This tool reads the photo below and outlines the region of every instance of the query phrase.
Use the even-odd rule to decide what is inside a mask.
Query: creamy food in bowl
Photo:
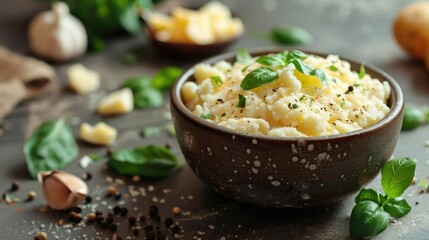
[[[265,51],[251,51],[249,56],[244,50],[237,54],[224,54],[204,61],[184,73],[173,87],[171,94],[171,109],[177,138],[184,157],[195,174],[216,191],[235,200],[267,207],[297,208],[321,205],[338,201],[360,189],[377,175],[381,167],[391,156],[396,146],[401,128],[404,102],[400,87],[391,76],[372,66],[362,67],[361,62],[346,60],[332,55],[270,49]]]
[[[240,132],[282,137],[324,136],[345,133],[368,127],[381,120],[391,109],[386,105],[391,89],[386,81],[382,82],[365,73],[363,64],[359,72],[352,71],[349,62],[342,60],[337,55],[329,55],[325,58],[315,55],[308,55],[298,51],[294,50],[260,56],[253,58],[241,59],[232,63],[222,60],[212,64],[199,64],[194,69],[195,82],[191,81],[184,84],[182,88],[182,96],[186,105],[195,115],[200,116],[208,121]]]

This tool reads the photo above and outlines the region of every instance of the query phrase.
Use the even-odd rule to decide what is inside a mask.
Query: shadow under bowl
[[[399,86],[393,78],[378,68],[366,65],[366,73],[382,81],[387,81],[392,89],[387,105],[392,109],[384,118],[375,124],[363,129],[343,134],[319,137],[295,137],[283,138],[241,133],[209,122],[193,114],[182,102],[180,89],[186,81],[193,81],[194,68],[189,69],[175,84],[171,93],[171,110],[179,144],[187,162],[198,177],[219,193],[239,201],[268,207],[287,208],[297,208],[317,206],[336,202],[357,191],[373,179],[379,172],[384,163],[391,157],[397,143],[402,123],[404,101],[402,92]],[[211,65],[223,59],[230,62],[235,60],[234,54],[223,54],[203,62]],[[251,51],[252,57],[281,51],[286,49],[270,49],[259,51]],[[342,58],[351,64],[352,70],[359,71],[360,62]],[[328,55],[305,51],[309,53],[325,57]]]

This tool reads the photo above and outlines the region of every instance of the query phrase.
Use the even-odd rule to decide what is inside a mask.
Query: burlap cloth
[[[55,73],[52,67],[45,63],[36,59],[20,55],[12,52],[0,46],[0,123],[6,115],[22,100],[32,98],[44,93],[55,79]]]

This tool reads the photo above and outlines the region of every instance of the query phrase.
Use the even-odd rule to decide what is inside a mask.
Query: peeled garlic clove
[[[52,171],[48,172],[43,172],[39,173],[38,178],[41,184],[42,190],[45,200],[52,209],[59,210],[64,210],[72,208],[76,206],[83,201],[88,193],[88,188],[85,182],[79,178],[73,175],[66,172],[60,171]]]

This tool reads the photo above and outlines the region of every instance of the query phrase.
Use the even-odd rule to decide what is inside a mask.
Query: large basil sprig
[[[61,119],[54,121],[48,121],[43,123],[35,130],[30,138],[26,142],[24,146],[24,151],[26,158],[27,166],[30,173],[33,178],[36,178],[38,173],[41,171],[46,171],[58,169],[62,169],[74,160],[78,155],[79,151],[76,143],[71,131],[67,125],[65,119]]]
[[[382,174],[381,180],[383,189],[386,192],[384,196],[376,190],[370,189],[362,189],[356,197],[355,200],[356,204],[352,211],[350,221],[350,236],[358,238],[365,238],[374,236],[382,232],[388,227],[389,217],[399,218],[408,214],[411,210],[411,206],[400,196],[410,185],[415,173],[416,164],[417,160],[410,158],[400,158],[389,161],[383,166],[381,174]]]
[[[265,55],[258,58],[256,62],[267,67],[257,68],[246,75],[242,82],[240,86],[245,90],[250,90],[261,86],[274,81],[278,79],[279,77],[278,73],[272,69],[277,69],[282,68],[286,66],[291,63],[295,66],[296,70],[306,75],[315,76],[320,79],[321,82],[325,84],[327,83],[327,79],[326,75],[324,71],[319,69],[314,69],[310,66],[301,61],[308,57],[306,54],[297,50],[293,50],[289,52],[286,51],[276,54]],[[241,48],[237,53],[236,61],[244,62],[246,58],[243,53]]]
[[[110,168],[121,174],[128,175],[138,175],[149,178],[153,178],[164,177],[181,166],[175,155],[166,148],[161,146],[145,146],[147,147],[142,147],[131,150],[121,150],[115,151],[110,155],[108,164]]]

